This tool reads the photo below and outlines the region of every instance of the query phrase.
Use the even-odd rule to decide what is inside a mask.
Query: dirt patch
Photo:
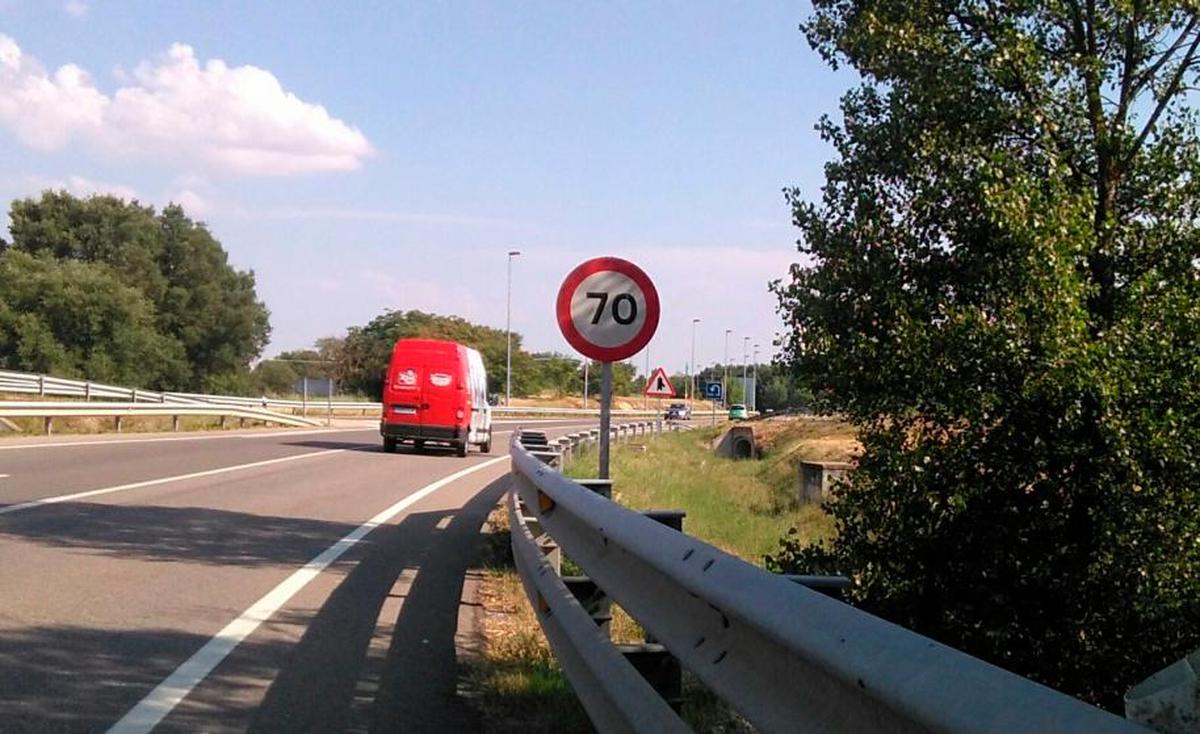
[[[756,441],[762,454],[776,461],[785,458],[800,460],[854,462],[861,453],[862,449],[853,426],[845,421],[817,416],[788,416],[753,423]]]

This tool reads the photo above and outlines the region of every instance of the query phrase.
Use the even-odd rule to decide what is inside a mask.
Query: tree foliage
[[[21,252],[10,252],[0,257],[0,364],[6,368],[124,384],[152,386],[179,384],[189,371],[181,344],[155,330],[153,307],[140,291],[124,284],[109,268],[93,264],[37,257]]]
[[[443,316],[411,310],[407,311],[389,311],[361,327],[351,327],[343,340],[338,344],[333,358],[337,363],[335,378],[347,389],[376,397],[381,394],[383,373],[388,363],[394,343],[400,338],[430,338],[456,341],[481,351],[488,374],[488,389],[490,393],[503,394],[505,389],[506,333],[502,330],[471,323],[457,316]],[[515,332],[512,336],[513,394],[528,394],[532,389],[536,371],[532,356],[520,349],[521,337]]]
[[[269,332],[268,311],[257,299],[253,274],[230,267],[224,249],[204,226],[189,219],[180,206],[170,205],[158,214],[152,207],[106,195],[81,199],[64,192],[47,191],[39,198],[13,201],[10,212],[12,242],[0,250],[0,258],[6,259],[21,253],[35,256],[40,263],[85,264],[92,268],[71,268],[70,272],[107,272],[112,281],[137,292],[146,302],[147,319],[138,320],[138,328],[154,332],[145,339],[170,340],[182,351],[182,363],[154,370],[162,382],[151,385],[174,388],[212,389],[218,384],[238,381],[265,344]],[[87,341],[73,341],[78,335],[70,331],[59,331],[56,350],[75,356],[75,362],[57,368],[99,379],[101,375],[89,373],[91,352],[106,347]],[[49,311],[67,304],[26,304],[30,315],[53,323],[71,319],[70,313]],[[12,308],[20,283],[0,279],[0,300]],[[10,348],[0,349],[0,360],[10,364],[18,361]],[[14,267],[27,267],[27,260],[18,260]]]
[[[1195,345],[1200,334],[1197,215],[1200,204],[1200,143],[1185,95],[1195,85],[1200,18],[1191,4],[1165,3],[819,0],[803,28],[811,44],[831,65],[851,65],[865,81],[842,98],[841,120],[824,119],[818,129],[836,150],[819,203],[788,191],[810,266],[794,266],[788,282],[774,285],[791,328],[785,357],[832,409],[846,413],[860,427],[864,450],[857,472],[829,507],[837,521],[838,537],[829,547],[807,548],[787,540],[773,562],[781,567],[853,573],[855,602],[892,620],[1097,703],[1116,708],[1126,686],[1200,645],[1200,380]]]

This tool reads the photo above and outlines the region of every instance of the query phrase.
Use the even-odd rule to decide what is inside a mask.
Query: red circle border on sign
[[[647,345],[657,329],[660,313],[660,306],[657,292],[648,275],[635,264],[617,257],[599,257],[585,261],[570,272],[560,287],[556,304],[556,313],[560,329],[570,345],[583,355],[602,362],[618,362],[636,354]],[[589,343],[575,327],[571,317],[571,301],[577,287],[587,277],[601,271],[615,271],[627,276],[637,284],[645,297],[646,317],[642,327],[632,340],[618,347],[604,347]]]

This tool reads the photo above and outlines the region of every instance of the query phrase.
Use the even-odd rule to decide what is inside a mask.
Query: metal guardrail
[[[381,404],[371,402],[315,400],[306,401],[259,397],[215,395],[180,392],[162,392],[109,385],[90,381],[59,378],[41,374],[10,371],[0,371],[0,393],[28,394],[32,395],[82,398],[86,400],[107,398],[134,402],[206,404],[212,404],[265,409],[275,408],[296,409],[312,409],[331,408],[335,410],[381,410]]]
[[[704,684],[763,732],[947,732],[957,734],[1007,734],[1011,732],[1133,732],[1145,729],[1071,697],[1011,673],[747,563],[712,546],[620,506],[563,476],[553,466],[582,444],[596,439],[593,430],[546,445],[546,450],[530,452],[516,432],[511,447],[513,486],[513,547],[523,581],[551,646],[593,721],[601,731],[677,731],[685,725],[677,719],[665,725],[661,708],[646,701],[643,690],[627,682],[633,667],[614,673],[610,654],[592,665],[597,639],[609,645],[596,621],[546,576],[554,570],[531,559],[531,542],[537,552],[566,553],[611,600],[622,607]],[[616,674],[630,687],[616,690],[604,680]]]
[[[45,432],[50,434],[54,418],[93,417],[111,417],[117,419],[119,429],[121,419],[129,417],[171,416],[177,429],[179,416],[206,416],[258,421],[300,427],[319,426],[319,422],[311,419],[263,410],[233,406],[175,403],[90,402],[12,401],[0,401],[0,418],[40,417],[45,419]]]
[[[321,410],[360,410],[364,412],[380,411],[383,405],[379,402],[359,401],[300,400],[260,397],[217,395],[171,391],[162,392],[110,385],[90,381],[59,378],[41,374],[0,370],[0,393],[81,398],[86,400],[108,399],[155,403],[180,402],[192,404],[212,404],[264,409]],[[532,406],[492,406],[492,413],[504,416],[599,416],[599,409]],[[619,416],[659,416],[661,411],[654,410],[614,410],[613,414]]]

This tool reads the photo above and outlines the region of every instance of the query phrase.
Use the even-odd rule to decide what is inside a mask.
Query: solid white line
[[[90,446],[108,446],[149,443],[230,439],[268,438],[287,435],[292,436],[301,436],[318,434],[367,430],[372,427],[307,430],[295,430],[287,432],[215,434],[191,436],[130,439],[119,439],[22,444],[0,445],[0,451],[23,449]]]
[[[508,455],[479,463],[443,478],[416,491],[377,514],[318,555],[261,598],[226,626],[164,680],[107,731],[111,734],[140,734],[149,732],[165,717],[244,640],[324,570],[376,528],[386,523],[410,506],[445,486],[472,473],[508,460]]]
[[[344,452],[350,449],[334,449],[266,460],[173,476],[148,480],[110,487],[44,498],[6,506],[0,508],[0,516],[48,505],[157,485],[216,475],[253,468],[318,457]]]

